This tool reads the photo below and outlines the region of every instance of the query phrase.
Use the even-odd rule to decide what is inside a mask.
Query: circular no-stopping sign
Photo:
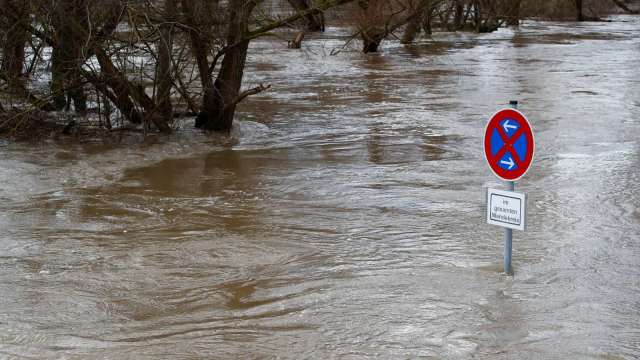
[[[484,144],[485,156],[488,163],[495,175],[504,180],[509,181],[514,181],[520,179],[528,170],[532,162],[534,154],[534,140],[532,128],[524,115],[515,109],[502,109],[492,116],[485,129]]]

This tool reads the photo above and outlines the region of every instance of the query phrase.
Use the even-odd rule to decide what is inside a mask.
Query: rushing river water
[[[246,101],[237,117],[243,119],[230,139],[204,135],[187,127],[168,139],[151,136],[141,142],[94,141],[80,144],[59,139],[36,145],[0,144],[0,358],[103,359],[211,358],[635,359],[640,355],[640,17],[617,17],[613,23],[568,24],[528,22],[517,31],[506,28],[492,34],[439,34],[410,47],[387,41],[380,54],[366,55],[347,50],[331,56],[331,49],[342,47],[347,30],[332,28],[325,37],[307,41],[302,51],[284,49],[281,43],[255,41],[245,84],[271,83],[274,90]],[[514,277],[502,274],[502,229],[484,224],[484,186],[502,187],[484,162],[481,139],[488,116],[512,99],[519,99],[534,128],[538,150],[531,170],[515,189],[528,193],[528,230],[514,233]]]

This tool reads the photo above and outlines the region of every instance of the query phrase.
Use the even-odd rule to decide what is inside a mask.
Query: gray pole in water
[[[505,228],[505,233],[504,240],[505,238],[504,257],[504,270],[506,274],[512,274],[512,268],[511,264],[512,254],[512,234],[513,230],[509,228]],[[515,191],[515,181],[507,181],[507,191]],[[513,109],[517,109],[518,105],[518,101],[512,99],[509,104]]]

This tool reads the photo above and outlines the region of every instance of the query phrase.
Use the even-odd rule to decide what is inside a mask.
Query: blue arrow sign
[[[500,129],[494,128],[491,134],[490,143],[490,149],[492,156],[496,156],[507,144],[510,148],[504,152],[497,165],[504,170],[518,170],[518,160],[525,159],[527,151],[527,139],[524,133],[521,133],[515,141],[513,138],[521,127],[521,125],[517,120],[506,118],[500,122]],[[503,135],[499,134],[501,129]],[[505,142],[505,137],[508,144]]]
[[[510,119],[504,119],[500,124],[506,135],[507,135],[510,139],[513,134],[515,134],[520,127],[520,125],[516,120]]]

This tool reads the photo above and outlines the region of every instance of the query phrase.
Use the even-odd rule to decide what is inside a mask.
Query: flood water
[[[411,46],[386,41],[380,54],[365,55],[347,49],[332,57],[331,50],[342,46],[349,29],[330,28],[323,38],[309,39],[302,51],[283,49],[286,45],[265,40],[254,42],[245,84],[270,83],[273,90],[247,100],[237,117],[241,120],[232,137],[207,136],[186,126],[169,138],[150,136],[142,141],[99,140],[80,143],[59,138],[36,145],[1,143],[0,158],[0,358],[103,359],[211,358],[470,359],[637,359],[640,353],[640,17],[616,17],[614,22],[575,24],[527,22],[518,30],[504,29],[492,34],[440,34]],[[531,170],[515,187],[528,195],[527,232],[514,232],[514,277],[502,273],[503,229],[485,224],[485,186],[503,188],[483,159],[482,136],[489,116],[514,98],[536,131],[536,155]]]

